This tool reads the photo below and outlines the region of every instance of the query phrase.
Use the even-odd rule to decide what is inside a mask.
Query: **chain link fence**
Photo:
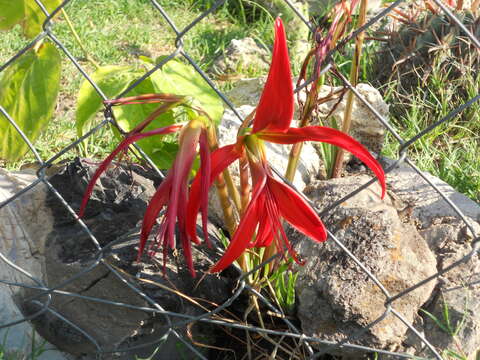
[[[134,309],[163,317],[167,329],[164,338],[152,341],[149,345],[160,343],[170,336],[183,345],[190,357],[207,358],[179,327],[200,322],[212,327],[220,327],[277,337],[281,339],[291,339],[304,347],[305,358],[318,358],[341,348],[361,352],[371,352],[399,358],[412,358],[412,355],[358,345],[354,341],[361,338],[365,332],[389,316],[397,317],[429,348],[432,358],[443,359],[438,350],[428,342],[422,333],[410,324],[395,307],[394,302],[430,282],[435,280],[456,267],[471,260],[476,255],[480,245],[474,229],[460,209],[442,191],[432,180],[419,170],[415,164],[407,155],[409,148],[427,134],[444,123],[448,122],[480,99],[480,93],[409,139],[403,139],[392,127],[387,119],[381,116],[343,75],[338,74],[345,87],[351,90],[398,142],[398,157],[386,171],[387,175],[401,164],[406,164],[425,180],[425,184],[433,188],[454,211],[473,235],[472,249],[469,254],[433,275],[398,293],[390,293],[371,271],[345,246],[341,239],[330,232],[328,241],[333,241],[365,274],[386,298],[383,314],[360,331],[352,334],[340,342],[328,341],[306,335],[285,316],[280,308],[246,283],[246,275],[239,276],[238,285],[231,296],[222,304],[211,310],[195,316],[168,311],[134,284],[128,276],[106,260],[106,254],[116,243],[101,246],[89,226],[76,216],[76,210],[72,208],[46,174],[47,169],[60,158],[108,125],[117,126],[110,107],[106,104],[103,120],[82,137],[73,142],[49,159],[43,158],[29,139],[6,110],[0,106],[0,111],[21,136],[40,165],[36,180],[0,204],[0,209],[8,206],[43,184],[56,196],[65,209],[89,237],[96,250],[96,259],[81,271],[59,284],[47,284],[24,269],[6,254],[0,252],[0,259],[14,270],[32,281],[19,282],[2,276],[0,280],[4,285],[34,289],[38,291],[27,301],[37,305],[36,311],[12,322],[0,324],[0,329],[13,327],[20,323],[33,320],[43,314],[48,313],[83,335],[96,349],[98,359],[112,352],[120,353],[134,350],[135,346],[119,349],[108,349],[100,345],[96,338],[50,307],[53,297],[81,298],[88,302],[105,304],[113,308]],[[232,111],[242,120],[235,107],[183,47],[183,38],[208,15],[215,13],[225,0],[215,2],[183,29],[179,29],[158,1],[151,0],[152,11],[157,11],[176,35],[175,50],[122,92],[121,98],[170,60],[179,57],[187,61],[205,80]],[[65,290],[68,284],[86,275],[98,266],[103,266],[149,305],[138,306],[72,292]],[[272,313],[277,315],[284,323],[286,330],[270,329],[240,321],[227,321],[219,315],[246,292],[255,297]],[[67,47],[57,37],[51,21],[72,0],[66,0],[50,14],[41,0],[34,1],[48,17],[43,25],[43,31],[31,42],[0,67],[1,74],[41,40],[47,38],[56,45],[93,87],[103,100],[110,100]],[[332,51],[323,65],[325,73],[333,64],[332,55],[355,38],[358,33],[374,25],[404,1],[397,0],[370,18],[366,24],[348,36]],[[441,0],[432,0],[475,46],[480,50],[480,40],[476,38]],[[325,213],[370,185],[374,179],[328,208],[318,212]],[[314,27],[295,7],[289,0],[284,1],[313,32]],[[143,154],[152,167],[157,167]]]

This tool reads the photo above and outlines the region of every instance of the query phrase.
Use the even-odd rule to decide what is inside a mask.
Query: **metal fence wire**
[[[359,353],[372,352],[396,358],[413,358],[411,354],[395,352],[387,349],[365,347],[356,343],[368,329],[381,322],[388,316],[396,317],[417,336],[430,351],[430,357],[442,359],[441,355],[419,330],[412,326],[395,307],[394,302],[430,282],[439,279],[442,275],[464,263],[468,262],[476,255],[480,245],[473,226],[462,212],[436,184],[416,167],[413,161],[407,156],[407,152],[413,144],[442,124],[451,121],[455,116],[480,99],[480,93],[409,139],[403,139],[391,126],[350,83],[346,78],[339,74],[344,86],[352,91],[358,100],[365,105],[396,140],[399,147],[398,157],[386,171],[387,175],[401,164],[407,165],[438,193],[464,223],[473,236],[472,249],[470,253],[437,273],[398,293],[390,293],[377,277],[345,246],[341,239],[329,232],[329,241],[333,241],[365,274],[386,298],[382,315],[359,331],[338,342],[326,340],[305,335],[286,317],[282,316],[282,310],[257,291],[249,286],[245,280],[245,274],[239,277],[238,284],[233,293],[224,303],[212,310],[199,315],[190,315],[168,311],[134,284],[123,272],[105,260],[107,251],[113,244],[101,246],[88,225],[77,216],[75,211],[46,175],[46,170],[62,156],[108,125],[117,126],[109,107],[105,108],[103,120],[82,137],[73,142],[49,159],[43,159],[28,137],[17,124],[15,119],[0,105],[0,111],[21,136],[40,165],[36,180],[0,204],[1,209],[18,200],[41,184],[45,185],[88,235],[97,251],[95,261],[62,283],[48,285],[25,270],[6,254],[0,252],[0,259],[20,275],[32,280],[23,282],[0,275],[1,283],[8,286],[35,289],[37,294],[26,301],[37,305],[36,311],[9,323],[0,324],[0,329],[12,327],[22,322],[30,321],[43,314],[48,313],[83,335],[96,349],[97,358],[104,358],[107,354],[132,351],[133,347],[113,350],[100,345],[96,338],[50,307],[54,297],[64,297],[79,298],[89,302],[106,304],[112,308],[133,309],[163,317],[166,330],[164,338],[156,340],[160,347],[166,337],[172,337],[183,344],[190,357],[206,358],[189,337],[179,330],[179,326],[201,322],[210,326],[236,329],[247,332],[293,339],[305,347],[306,358],[317,358],[338,348],[350,349]],[[155,0],[151,0],[152,11],[157,11],[176,35],[174,51],[125,90],[119,97],[123,96],[170,60],[179,57],[187,61],[205,80],[232,111],[242,120],[234,106],[183,47],[184,37],[207,16],[215,13],[225,0],[215,2],[183,29],[179,29],[164,8]],[[88,296],[66,290],[67,285],[84,276],[98,266],[103,266],[149,305],[140,306]],[[255,297],[272,312],[279,315],[288,330],[269,329],[239,321],[233,322],[215,316],[223,311],[246,292]],[[43,24],[43,31],[32,41],[0,67],[0,74],[17,61],[31,48],[42,39],[47,38],[58,47],[92,86],[103,100],[110,100],[107,96],[88,74],[71,51],[55,34],[55,27],[52,23],[52,18],[72,1],[65,0],[50,14],[41,0],[35,0],[36,5],[48,16]],[[331,54],[356,37],[359,32],[373,26],[404,1],[397,0],[369,19],[364,26],[351,34],[334,49]],[[432,0],[476,47],[480,50],[480,42],[441,0]],[[313,32],[313,26],[289,0],[284,1]],[[343,199],[336,202],[334,206],[351,197],[374,182],[374,179]],[[331,55],[323,65],[325,71],[334,64]],[[149,163],[155,168],[152,162],[143,154]]]

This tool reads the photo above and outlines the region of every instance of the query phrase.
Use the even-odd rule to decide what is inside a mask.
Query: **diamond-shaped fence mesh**
[[[441,351],[428,342],[424,333],[411,324],[395,306],[395,301],[408,296],[413,291],[441,278],[453,269],[472,260],[477,254],[479,243],[473,225],[446,193],[409,158],[408,151],[410,147],[443,124],[448,122],[480,99],[479,93],[460,106],[450,109],[447,115],[407,139],[402,138],[389,123],[356,89],[345,76],[337,72],[338,77],[346,88],[350,89],[359,101],[365,105],[385,128],[398,144],[398,156],[385,170],[387,175],[401,165],[406,166],[423,179],[425,185],[433,189],[464,223],[472,238],[471,252],[432,275],[407,288],[397,292],[391,291],[375,275],[343,242],[341,237],[329,232],[329,242],[333,242],[356,264],[358,271],[370,279],[372,286],[377,288],[378,296],[385,300],[382,315],[340,340],[327,340],[321,337],[308,336],[284,314],[279,306],[247,284],[245,275],[240,276],[236,287],[223,303],[207,308],[200,315],[168,311],[168,306],[159,303],[137,286],[135,282],[124,271],[113,265],[107,258],[111,249],[118,245],[118,241],[102,246],[87,222],[82,221],[46,173],[49,168],[85,140],[95,135],[107,126],[118,127],[109,105],[105,105],[102,120],[82,137],[77,139],[48,159],[41,156],[27,134],[17,125],[16,119],[0,106],[1,113],[22,137],[39,165],[35,180],[7,199],[1,199],[0,210],[8,209],[38,187],[45,186],[60,202],[62,207],[89,237],[95,249],[95,259],[80,271],[70,274],[63,283],[49,284],[27,272],[12,253],[0,253],[1,261],[12,269],[12,279],[0,273],[0,282],[14,292],[19,288],[36,290],[22,305],[33,310],[9,323],[0,324],[0,329],[10,328],[13,333],[18,324],[31,321],[46,314],[65,324],[64,328],[72,329],[92,345],[98,358],[108,357],[113,355],[132,354],[135,349],[158,344],[160,358],[176,358],[162,352],[162,344],[169,338],[181,343],[186,358],[208,358],[201,343],[195,341],[184,330],[185,325],[201,323],[205,326],[237,334],[247,334],[251,337],[267,338],[273,341],[273,347],[281,347],[286,343],[291,349],[293,344],[302,350],[294,353],[294,358],[317,358],[346,349],[352,354],[376,353],[386,357],[412,358],[412,354],[402,353],[389,349],[364,346],[360,340],[373,327],[393,317],[398,318],[429,351],[427,357],[442,359]],[[124,345],[116,348],[103,344],[92,334],[50,306],[55,297],[70,299],[81,299],[95,306],[101,304],[105,310],[114,309],[116,315],[126,309],[161,318],[164,328],[164,336],[159,339],[151,339],[143,344]],[[242,120],[235,107],[184,47],[184,38],[208,16],[215,19],[215,14],[226,0],[216,1],[183,28],[178,27],[161,4],[155,0],[151,0],[151,11],[157,12],[165,32],[173,31],[175,35],[170,53],[124,91],[118,98],[126,94],[172,59],[181,58],[199,73],[230,109]],[[35,0],[35,6],[39,6],[47,16],[41,33],[0,67],[0,73],[4,72],[40,41],[46,39],[55,44],[65,57],[92,86],[103,100],[110,100],[88,73],[66,44],[56,34],[56,28],[52,20],[63,8],[68,9],[71,0],[66,0],[49,14],[41,0]],[[107,294],[102,298],[87,295],[89,291],[71,292],[69,284],[101,268],[115,277],[142,300],[141,305],[109,299]],[[266,324],[251,324],[244,319],[232,320],[225,315],[231,305],[246,294],[254,298],[270,313],[277,316],[284,325],[270,327]],[[382,9],[361,28],[349,35],[332,50],[323,65],[323,70],[327,71],[334,67],[333,54],[354,40],[358,33],[375,25],[402,4],[403,0],[397,0]],[[479,50],[480,41],[441,0],[433,0],[443,14],[459,27],[459,35],[467,38]],[[337,201],[327,209],[316,209],[320,214],[324,214],[372,184],[374,179],[346,197]],[[285,2],[312,32],[315,28],[290,1]],[[1,242],[11,241],[15,234],[1,233]],[[152,161],[138,148],[148,162],[156,169]],[[245,350],[253,344],[244,343]],[[181,294],[173,292],[173,296],[181,297]],[[464,279],[466,288],[470,279]],[[96,6],[94,1],[87,6]]]

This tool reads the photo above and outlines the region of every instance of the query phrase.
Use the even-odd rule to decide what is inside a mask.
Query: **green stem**
[[[355,43],[355,51],[352,60],[352,64],[349,81],[354,87],[358,84],[359,68],[365,32],[361,32],[357,37]],[[347,134],[350,133],[352,108],[353,108],[354,95],[352,91],[348,91],[346,105],[342,127],[342,131]],[[344,152],[343,148],[338,148],[336,152],[336,157],[332,172],[332,178],[340,177],[343,168]],[[361,27],[365,23],[367,10],[368,0],[361,0],[361,2],[357,27]]]
[[[302,113],[302,116],[300,120],[299,127],[303,127],[309,125],[313,110],[314,111],[317,100],[318,93],[318,89],[323,83],[323,75],[312,85],[312,87],[308,93],[305,102]],[[300,142],[293,145],[288,158],[287,170],[285,172],[285,177],[288,181],[293,182],[302,150],[303,142]],[[312,58],[314,54],[314,49],[308,53],[302,66],[301,75],[304,79],[308,64]],[[301,80],[299,78],[299,82],[297,82],[297,86]]]
[[[98,63],[89,55],[81,40],[72,23],[68,15],[64,9],[62,7],[61,11],[64,18],[77,43],[83,52],[86,59],[95,66],[96,70],[100,67]]]

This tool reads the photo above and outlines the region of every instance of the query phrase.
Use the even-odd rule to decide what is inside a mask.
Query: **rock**
[[[44,280],[41,264],[45,256],[45,250],[44,246],[47,235],[53,225],[51,215],[45,206],[46,192],[44,183],[39,183],[26,193],[0,209],[0,253],[14,263],[41,281]],[[38,349],[42,347],[48,350],[38,357],[39,360],[61,360],[70,358],[65,354],[61,353],[55,346],[45,341],[35,330],[29,322],[23,322],[12,327],[0,329],[1,344],[6,356],[15,356],[15,358],[29,358],[32,350],[32,346]],[[0,326],[23,318],[22,305],[18,298],[24,296],[25,290],[21,287],[2,285],[0,289]],[[6,201],[15,194],[34,182],[38,178],[34,175],[25,173],[12,173],[0,168],[0,202]],[[2,261],[0,261],[0,272],[4,280],[35,285],[39,285]]]
[[[257,45],[257,43],[252,38],[248,37],[243,39],[233,39],[223,54],[216,58],[212,65],[212,71],[217,74],[236,74],[239,72],[267,72],[269,68],[270,56],[267,50]]]
[[[302,152],[302,156],[299,162],[297,172],[295,177],[293,183],[298,189],[302,190],[313,178],[317,177],[320,170],[320,159],[312,145],[305,142]],[[234,113],[230,110],[226,109],[218,130],[219,141],[222,146],[236,142],[238,129],[241,123]],[[268,142],[265,142],[267,151],[268,160],[270,164],[284,174],[288,163],[288,159],[291,147],[290,145],[281,145]],[[223,221],[223,212],[216,194],[216,189],[212,188],[210,192],[210,197],[209,216],[214,223],[221,224]],[[236,108],[239,114],[244,118],[254,110],[254,106],[245,105]],[[235,183],[239,186],[239,175],[237,162],[229,168]]]
[[[437,258],[437,270],[441,270],[471,253],[473,240],[480,235],[480,208],[477,203],[457,192],[443,181],[427,173],[422,173],[432,182],[465,214],[476,234],[471,234],[466,225],[436,191],[416,172],[408,166],[402,164],[388,174],[388,185],[392,192],[407,206],[411,207],[410,217],[416,224],[420,231],[421,236],[425,239]],[[425,313],[421,313],[421,329],[425,334],[428,341],[438,349],[455,351],[469,359],[475,359],[480,349],[480,287],[479,283],[480,263],[478,255],[474,255],[463,263],[449,271],[440,277],[440,282],[424,308],[445,324],[444,312],[447,307],[452,331],[456,332],[455,336],[444,331]],[[405,346],[413,347],[419,356],[429,356],[430,352],[418,338],[409,334]],[[390,165],[394,161],[388,160],[385,165]]]
[[[228,98],[236,107],[240,107],[246,105],[253,107],[257,106],[266,81],[266,77],[260,77],[258,78],[240,79],[235,83],[233,88],[229,91],[226,94]]]
[[[159,179],[134,164],[129,168],[119,165],[109,169],[99,180],[83,219],[105,251],[101,262],[96,263],[98,252],[91,239],[58,199],[41,183],[10,204],[0,209],[0,233],[5,241],[0,242],[0,251],[49,286],[57,286],[83,272],[77,279],[60,287],[63,291],[140,307],[149,307],[147,301],[131,289],[107,267],[112,266],[138,288],[166,308],[174,312],[198,315],[212,308],[208,305],[203,309],[187,302],[176,293],[164,287],[173,288],[190,296],[196,296],[221,303],[231,292],[229,282],[219,276],[207,275],[198,286],[178,257],[171,254],[167,271],[168,280],[163,278],[159,260],[147,264],[135,262],[139,233],[139,226],[148,201],[153,194]],[[68,296],[53,294],[49,308],[64,317],[95,339],[102,350],[110,351],[159,339],[167,330],[164,317],[149,312]],[[49,311],[33,319],[39,340],[44,338],[62,350],[76,356],[94,356],[98,348],[81,332]],[[74,210],[78,209],[86,184],[86,174],[94,171],[84,162],[76,161],[68,165],[48,180]],[[17,287],[0,287],[8,290],[0,293],[2,311],[0,317],[2,324],[17,319],[23,314],[31,314],[39,310],[38,303],[24,300],[36,294],[36,290],[23,290]],[[35,331],[28,322],[9,329],[8,351],[22,351],[31,348],[30,336]],[[23,175],[14,175],[2,170],[1,199],[9,197],[36,178]],[[193,250],[198,269],[205,271],[221,256],[211,249]],[[0,261],[1,278],[22,283],[32,283],[24,276]],[[124,354],[103,354],[104,359],[131,359],[141,354],[149,357],[155,348]],[[214,334],[203,325],[194,325],[190,330],[193,337],[209,336],[207,343],[216,341]],[[172,334],[162,349],[167,349],[169,354],[177,354],[176,339]],[[188,340],[187,329],[185,325],[176,328]],[[57,352],[48,351],[49,359],[56,359]],[[214,229],[210,228],[211,238],[215,239]]]
[[[465,214],[476,234],[471,233],[466,225],[436,191],[419,175],[407,165],[401,165],[387,175],[387,187],[390,195],[381,203],[378,199],[379,190],[376,184],[335,208],[323,219],[329,228],[379,279],[393,295],[460,260],[464,261],[441,276],[394,302],[394,307],[440,352],[450,350],[468,359],[475,359],[480,349],[480,284],[479,280],[480,262],[477,255],[467,258],[471,254],[473,241],[480,235],[480,206],[456,191],[447,184],[432,175],[422,173],[431,181]],[[321,338],[339,341],[373,320],[384,310],[382,293],[367,292],[377,288],[373,284],[369,287],[362,287],[366,278],[331,240],[323,244],[316,244],[297,236],[301,241],[296,246],[308,262],[302,270],[297,283],[298,313],[304,330],[309,334],[319,334]],[[401,325],[397,326],[395,317],[389,316],[356,341],[364,345],[430,358],[433,354],[412,331]],[[355,177],[313,182],[304,191],[322,209],[368,180],[367,177]],[[426,312],[432,314],[445,326],[445,308],[452,331],[444,331]],[[386,246],[387,233],[394,240],[396,232],[401,234],[401,242],[390,241],[390,245]],[[344,356],[353,356],[345,348],[338,352]],[[394,164],[392,160],[384,159],[384,167]],[[394,358],[382,354],[381,359]]]
[[[323,244],[316,244],[300,235],[296,234],[297,249],[300,256],[307,260],[306,266],[300,268],[296,288],[298,299],[298,316],[302,324],[302,330],[308,335],[332,341],[340,341],[360,330],[383,314],[385,310],[385,297],[381,291],[351,259],[331,240]],[[382,201],[379,197],[380,187],[375,184],[333,209],[324,219],[326,225],[345,246],[377,277],[391,295],[397,294],[425,278],[434,274],[436,270],[436,260],[426,242],[412,225],[403,223],[389,200]],[[356,176],[311,183],[305,191],[307,196],[322,208],[341,198],[369,180],[368,176]],[[399,346],[408,328],[397,318],[390,313],[385,319],[371,328],[354,343],[387,349]],[[419,308],[428,300],[435,284],[431,282],[422,288],[411,292],[393,303],[394,308],[411,324],[414,320]],[[344,355],[348,354],[348,350],[342,350]]]
[[[360,142],[370,150],[376,153],[380,153],[384,143],[385,135],[385,128],[365,105],[355,97],[352,108],[351,120],[352,122],[350,135]],[[377,89],[368,84],[360,83],[356,88],[362,97],[385,119],[389,119],[389,107],[386,103]],[[318,106],[319,117],[326,121],[327,116],[333,116],[340,128],[343,122],[343,118],[346,105],[347,96],[345,95],[339,103],[337,97]],[[343,89],[340,87],[332,87],[324,85],[319,89],[319,97],[326,97],[331,93]]]
[[[415,171],[407,165],[402,164],[387,175],[387,187],[394,193],[404,202],[413,206],[411,216],[417,221],[420,228],[427,228],[436,219],[444,217],[459,217],[456,213],[443,199],[434,188],[433,188]],[[438,187],[440,191],[460,209],[467,217],[476,222],[480,221],[480,208],[477,203],[473,201],[464,195],[458,192],[446,183],[430,174],[423,172],[424,175]],[[393,160],[384,159],[384,168],[388,167],[394,163]]]
[[[454,268],[441,277],[441,281],[430,302],[424,309],[437,318],[447,328],[450,323],[450,330],[446,331],[439,326],[436,322],[425,313],[420,314],[423,318],[423,329],[426,339],[437,349],[454,351],[470,360],[476,359],[480,349],[480,286],[479,282],[480,264],[479,257],[475,256],[468,261]],[[436,255],[441,261],[439,270],[444,268],[459,260],[471,252],[471,246],[467,244],[460,244],[451,238]],[[412,336],[409,345],[416,349],[416,354],[420,356],[428,356],[431,352],[416,338]],[[449,314],[446,318],[446,310]]]

